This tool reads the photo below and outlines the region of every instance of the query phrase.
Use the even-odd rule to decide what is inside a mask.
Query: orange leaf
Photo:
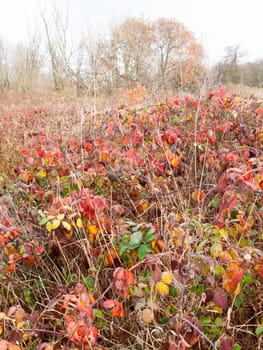
[[[227,269],[226,273],[223,278],[223,288],[230,293],[234,293],[239,294],[240,290],[239,289],[239,284],[243,277],[243,272],[238,264],[231,264],[229,268]]]
[[[124,274],[124,278],[127,285],[129,286],[134,284],[134,276],[130,270],[126,269]]]
[[[116,300],[115,303],[115,307],[112,313],[112,316],[115,317],[124,317],[124,313],[122,305],[119,301]]]
[[[170,162],[171,166],[175,168],[179,165],[180,161],[180,158],[178,156],[174,155],[171,160]]]
[[[105,254],[105,261],[107,265],[112,266],[114,265],[114,260],[117,259],[119,260],[120,259],[118,253],[115,248],[110,248],[108,252],[106,253]]]

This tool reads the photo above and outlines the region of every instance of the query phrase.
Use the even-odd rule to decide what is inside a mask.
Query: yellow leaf
[[[88,226],[87,224],[88,235],[88,239],[90,243],[94,243],[94,242],[96,239],[97,233],[97,229],[96,225],[89,224]]]
[[[81,218],[78,218],[76,222],[76,224],[78,228],[82,228],[83,227],[83,223]]]
[[[68,222],[64,221],[62,221],[62,224],[64,228],[68,231],[72,230],[71,229],[71,226]]]
[[[173,167],[177,167],[178,166],[180,162],[180,158],[176,156],[174,156],[171,161],[172,168]]]
[[[223,309],[222,308],[215,305],[215,307],[214,305],[210,311],[215,313],[222,314],[223,313]]]
[[[47,222],[46,227],[47,231],[50,232],[52,231],[53,227],[52,223],[51,222]]]
[[[164,242],[161,240],[153,240],[155,241],[151,241],[151,246],[153,251],[158,254],[161,253],[162,250],[164,246]]]
[[[61,221],[64,219],[65,215],[64,213],[57,215],[57,219]]]
[[[172,283],[173,279],[173,274],[169,272],[163,272],[161,276],[161,281],[167,284],[168,285],[170,285]]]
[[[55,220],[52,220],[52,229],[55,230],[60,226],[61,221],[57,219],[53,219]]]
[[[45,170],[43,169],[41,170],[37,173],[37,176],[42,178],[46,177],[47,174]]]
[[[87,225],[87,228],[90,234],[94,236],[98,235],[97,234],[97,229],[96,225],[92,225],[91,224]]]
[[[169,293],[169,287],[166,283],[159,281],[161,282],[157,282],[155,286],[155,288],[156,292],[157,292],[163,295],[168,295]]]
[[[147,210],[149,206],[149,202],[146,200],[142,200],[138,203],[137,208],[138,212],[141,214],[145,212],[147,211],[145,210]]]
[[[22,329],[24,327],[25,323],[24,321],[20,321],[22,322],[18,322],[16,325],[17,330],[18,329]]]
[[[0,324],[0,334],[1,336],[3,332],[3,328]]]

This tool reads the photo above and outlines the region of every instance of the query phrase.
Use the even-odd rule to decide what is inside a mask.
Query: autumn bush
[[[29,109],[21,103],[12,111],[1,104],[2,125],[0,190],[0,244],[1,248],[0,277],[1,298],[0,303],[0,349],[54,349],[191,349],[260,349],[263,341],[262,285],[263,275],[262,223],[263,207],[263,103],[252,96],[245,98],[229,94],[221,85],[203,99],[175,96],[166,102],[160,102],[145,108],[129,108],[128,102],[101,113],[88,112],[84,105],[56,104]],[[147,91],[139,86],[136,91],[126,93],[133,102]]]

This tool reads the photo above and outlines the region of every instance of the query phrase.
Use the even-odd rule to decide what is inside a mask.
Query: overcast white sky
[[[203,45],[206,51],[208,63],[213,63],[221,59],[224,54],[224,49],[228,46],[240,45],[241,50],[246,53],[245,60],[252,60],[263,57],[262,21],[263,13],[263,0],[165,0],[0,0],[0,37],[13,44],[22,41],[27,42],[29,28],[33,29],[37,24],[41,25],[39,18],[39,10],[45,8],[48,12],[54,3],[58,9],[66,10],[67,4],[71,29],[75,34],[85,31],[88,27],[92,30],[99,30],[106,27],[113,19],[117,20],[124,16],[132,15],[134,16],[144,14],[147,19],[154,19],[160,17],[174,18],[183,23],[194,33],[196,37]]]

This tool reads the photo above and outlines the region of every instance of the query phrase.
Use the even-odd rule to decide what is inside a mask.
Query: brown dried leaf
[[[152,277],[154,283],[158,283],[156,282],[160,281],[161,277],[161,268],[160,270],[159,266],[155,266]]]
[[[8,332],[8,341],[13,344],[19,343],[23,338],[22,332],[18,330],[14,329]],[[1,346],[0,348],[1,350]]]
[[[225,335],[220,341],[220,346],[219,350],[233,350],[233,341],[229,336]]]
[[[154,315],[153,310],[152,310],[148,308],[147,308],[143,310],[141,314],[141,319],[144,323],[149,324],[153,322],[154,320]]]
[[[24,319],[26,314],[24,310],[20,307],[15,311],[15,312],[14,316],[17,323],[20,322],[22,322]]]

